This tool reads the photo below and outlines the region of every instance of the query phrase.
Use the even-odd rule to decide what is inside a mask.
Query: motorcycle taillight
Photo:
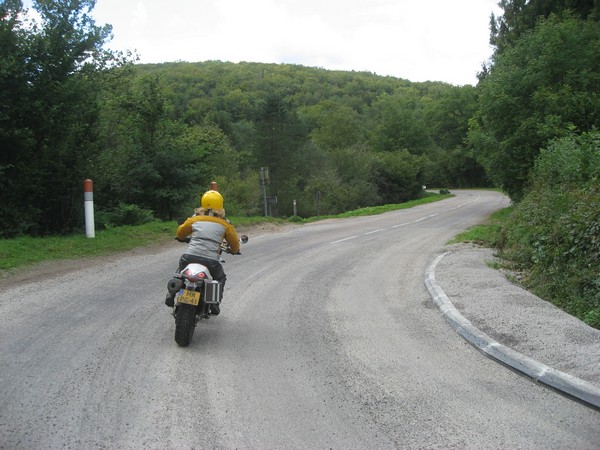
[[[206,274],[204,272],[200,272],[194,273],[191,270],[187,269],[182,272],[182,274],[186,279],[190,281],[195,282],[202,280],[206,278]]]

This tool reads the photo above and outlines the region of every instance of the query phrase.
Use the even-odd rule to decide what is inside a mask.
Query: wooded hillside
[[[269,168],[267,194],[272,200],[269,207],[271,215],[290,216],[293,212],[293,200],[297,200],[298,214],[304,216],[316,214],[316,195],[320,191],[320,211],[329,214],[371,205],[401,202],[419,195],[423,185],[451,186],[473,186],[487,183],[482,170],[464,146],[469,120],[476,106],[475,87],[456,87],[441,83],[418,83],[366,73],[330,71],[299,66],[250,63],[233,64],[214,61],[194,64],[182,63],[137,66],[123,70],[120,88],[105,95],[102,122],[112,145],[104,150],[107,166],[103,166],[102,173],[115,172],[110,163],[120,156],[125,158],[120,165],[148,187],[150,172],[156,183],[151,192],[171,186],[171,193],[161,201],[129,196],[132,192],[143,191],[142,186],[127,186],[126,190],[111,193],[109,198],[119,198],[152,210],[161,217],[173,215],[166,205],[176,191],[196,195],[215,178],[226,195],[228,209],[238,214],[262,213],[262,196],[259,175],[261,167]],[[130,142],[133,129],[139,138],[133,148]],[[174,202],[173,207],[190,202],[183,198]],[[116,186],[118,180],[111,180],[103,190]]]

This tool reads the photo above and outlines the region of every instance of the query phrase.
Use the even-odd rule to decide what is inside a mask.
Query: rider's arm
[[[177,239],[182,240],[187,236],[192,233],[192,222],[193,222],[191,218],[188,218],[183,224],[178,227],[176,234]]]
[[[239,252],[240,248],[240,243],[235,229],[232,224],[227,223],[225,235],[225,238],[230,248],[231,253],[235,254]]]

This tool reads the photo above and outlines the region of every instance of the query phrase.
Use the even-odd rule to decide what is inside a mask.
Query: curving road
[[[153,253],[139,252],[99,261],[95,265],[38,282],[21,283],[0,293],[0,448],[208,448],[285,449],[486,448],[597,448],[600,441],[600,414],[504,368],[477,351],[452,330],[433,303],[424,284],[424,272],[453,234],[483,220],[493,211],[507,205],[506,197],[488,191],[457,191],[454,198],[419,207],[368,217],[325,221],[278,233],[252,234],[240,257],[230,257],[225,266],[229,279],[220,316],[200,323],[189,348],[178,348],[173,340],[174,322],[163,302],[166,281],[184,247],[177,244]]]

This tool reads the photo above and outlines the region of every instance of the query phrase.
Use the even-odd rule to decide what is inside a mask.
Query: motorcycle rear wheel
[[[179,346],[184,347],[190,343],[194,332],[196,319],[196,307],[191,305],[183,304],[177,307],[175,318],[175,341]]]

